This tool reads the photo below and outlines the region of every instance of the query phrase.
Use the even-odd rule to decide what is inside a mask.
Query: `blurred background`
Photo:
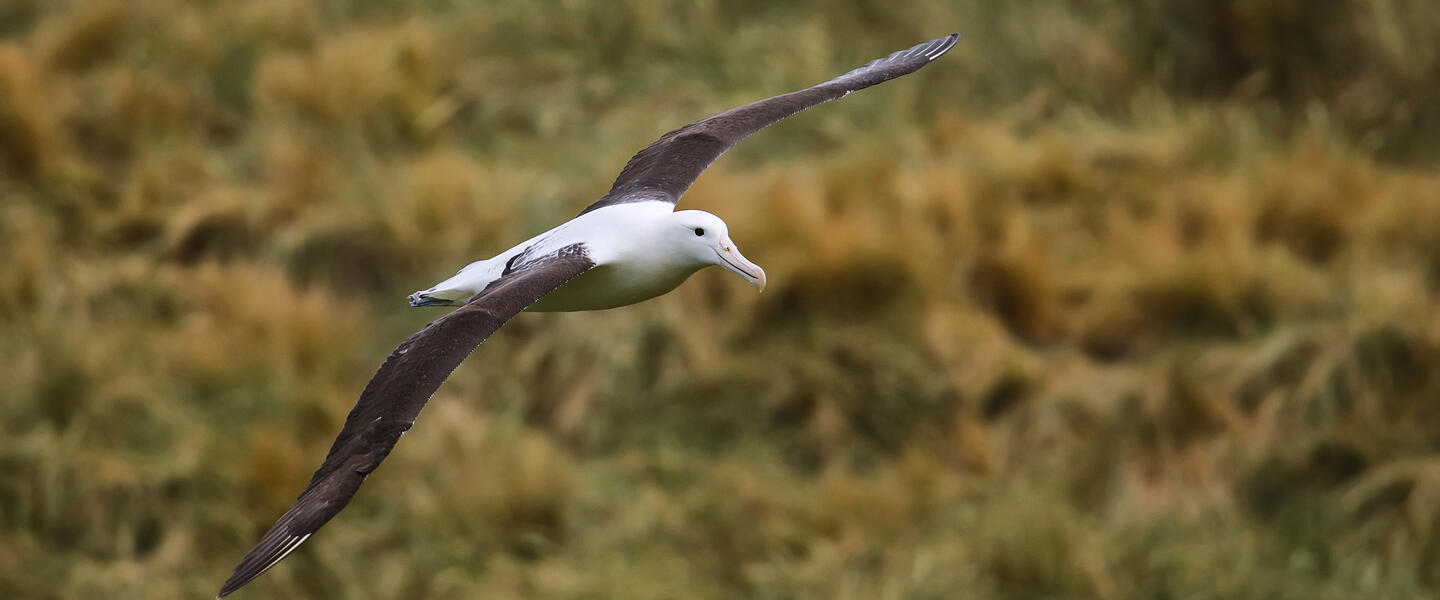
[[[350,507],[297,553],[236,598],[1126,598],[1428,598],[1440,580],[1440,200],[1440,4],[1429,0],[697,1],[261,0],[0,0],[0,598],[209,598],[242,556],[300,492],[373,370],[399,341],[444,311],[408,308],[404,296],[567,219],[605,191],[627,157],[665,131],[721,109],[819,82],[886,53],[957,30],[965,36],[951,54],[921,72],[799,115],[744,142],[705,174],[681,204],[718,212],[772,281],[764,295],[714,269],[655,301],[602,313],[521,315],[461,366]]]

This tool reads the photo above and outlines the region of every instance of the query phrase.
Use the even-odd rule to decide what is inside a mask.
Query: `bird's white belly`
[[[577,277],[541,299],[526,310],[533,312],[558,312],[600,310],[629,305],[667,293],[687,279],[696,269],[648,269],[637,266],[620,264],[616,265],[602,265]]]

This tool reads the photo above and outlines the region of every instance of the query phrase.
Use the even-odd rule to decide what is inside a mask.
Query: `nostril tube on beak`
[[[759,290],[763,290],[766,282],[766,276],[764,270],[744,257],[735,247],[733,243],[721,243],[715,252],[719,260],[716,264],[720,264],[729,270],[743,277]]]

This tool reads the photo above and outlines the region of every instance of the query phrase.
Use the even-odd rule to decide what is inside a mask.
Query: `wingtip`
[[[917,54],[923,57],[927,63],[935,60],[947,53],[955,46],[961,35],[957,32],[941,38],[939,38],[920,44],[906,52],[907,55],[913,55]]]
[[[954,46],[962,36],[959,32],[954,32],[942,38],[940,46],[941,51],[936,57],[943,54],[954,47]]]
[[[215,597],[217,600],[221,600],[243,587],[256,577],[252,576],[242,581],[237,581],[233,575],[225,582]]]

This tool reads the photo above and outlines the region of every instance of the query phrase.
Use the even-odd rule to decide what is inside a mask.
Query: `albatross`
[[[391,353],[365,387],[324,460],[298,498],[242,560],[219,591],[218,598],[231,594],[285,558],[341,511],[409,429],[426,403],[458,365],[505,322],[525,311],[590,311],[629,305],[667,293],[703,267],[718,266],[732,272],[762,291],[766,284],[766,271],[740,254],[725,222],[713,214],[696,210],[675,211],[678,200],[709,165],[740,140],[795,113],[915,71],[951,50],[960,36],[953,34],[882,57],[820,84],[725,111],[668,132],[628,160],[609,191],[574,218],[495,257],[471,263],[449,279],[409,296],[411,306],[459,306],[406,339]]]

